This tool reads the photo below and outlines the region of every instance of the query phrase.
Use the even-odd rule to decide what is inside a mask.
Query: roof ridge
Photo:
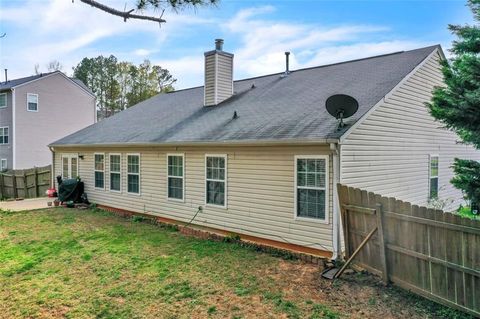
[[[10,79],[9,78],[7,82],[13,81],[17,81],[26,79],[30,78],[39,77],[51,74],[57,72],[61,72],[58,70],[50,72],[42,73],[44,72],[42,72],[38,74],[31,75],[18,78]]]
[[[338,62],[309,67],[302,68],[290,71],[290,73],[321,68],[344,64],[357,62],[371,59],[384,57],[413,51],[422,50],[429,48],[440,47],[440,44],[433,45],[409,50],[405,50],[388,53],[372,56],[361,58]],[[252,80],[271,76],[284,74],[284,72],[277,72],[275,73],[267,74],[253,77],[235,80],[233,81],[234,83],[239,82]],[[196,89],[204,87],[202,84],[198,86],[191,87],[189,88],[185,88],[169,92],[167,94],[189,90]]]

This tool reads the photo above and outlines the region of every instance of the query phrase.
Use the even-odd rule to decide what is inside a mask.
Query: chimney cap
[[[219,51],[223,51],[223,48],[224,40],[219,38],[220,39],[215,39],[215,49]]]

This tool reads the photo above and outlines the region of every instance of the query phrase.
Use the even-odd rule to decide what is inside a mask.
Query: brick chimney
[[[204,106],[213,106],[218,104],[227,99],[233,95],[233,61],[234,55],[223,51],[223,39],[215,39],[215,50],[209,51],[204,53],[205,57],[205,75],[204,98]]]

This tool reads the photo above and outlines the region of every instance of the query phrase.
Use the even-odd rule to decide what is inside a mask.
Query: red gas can
[[[57,192],[55,188],[51,188],[46,191],[46,195],[51,198],[56,197],[57,197]]]

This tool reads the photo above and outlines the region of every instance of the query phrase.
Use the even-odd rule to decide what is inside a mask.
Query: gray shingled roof
[[[3,81],[4,82],[0,82],[0,91],[1,91],[13,88],[19,85],[35,80],[42,77],[50,74],[53,73],[53,72],[49,73],[45,73],[26,77],[15,79],[8,80],[7,82]]]
[[[70,77],[70,79],[80,86],[82,88],[91,94],[94,95],[93,91],[88,87],[87,86],[83,81],[77,78]]]
[[[202,87],[198,87],[155,96],[113,116],[52,143],[52,146],[67,145],[145,144],[156,143],[160,144],[191,143],[218,143],[260,141],[291,141],[295,140],[310,141],[338,138],[355,122],[378,102],[431,53],[439,46],[433,46],[419,49],[341,63],[293,71],[286,77],[281,77],[281,73],[233,82],[235,95],[217,106],[203,107],[204,92]],[[341,131],[337,131],[337,120],[326,112],[325,101],[329,96],[340,93],[353,96],[359,101],[359,111],[346,121],[347,126]],[[235,110],[239,118],[232,119]]]
[[[41,78],[59,71],[53,71],[55,72],[44,73],[40,74],[11,80],[0,82],[0,91],[10,90],[11,89],[22,84],[24,84],[37,79]],[[92,91],[79,79],[71,77],[69,78],[82,88],[91,94],[94,95]]]

